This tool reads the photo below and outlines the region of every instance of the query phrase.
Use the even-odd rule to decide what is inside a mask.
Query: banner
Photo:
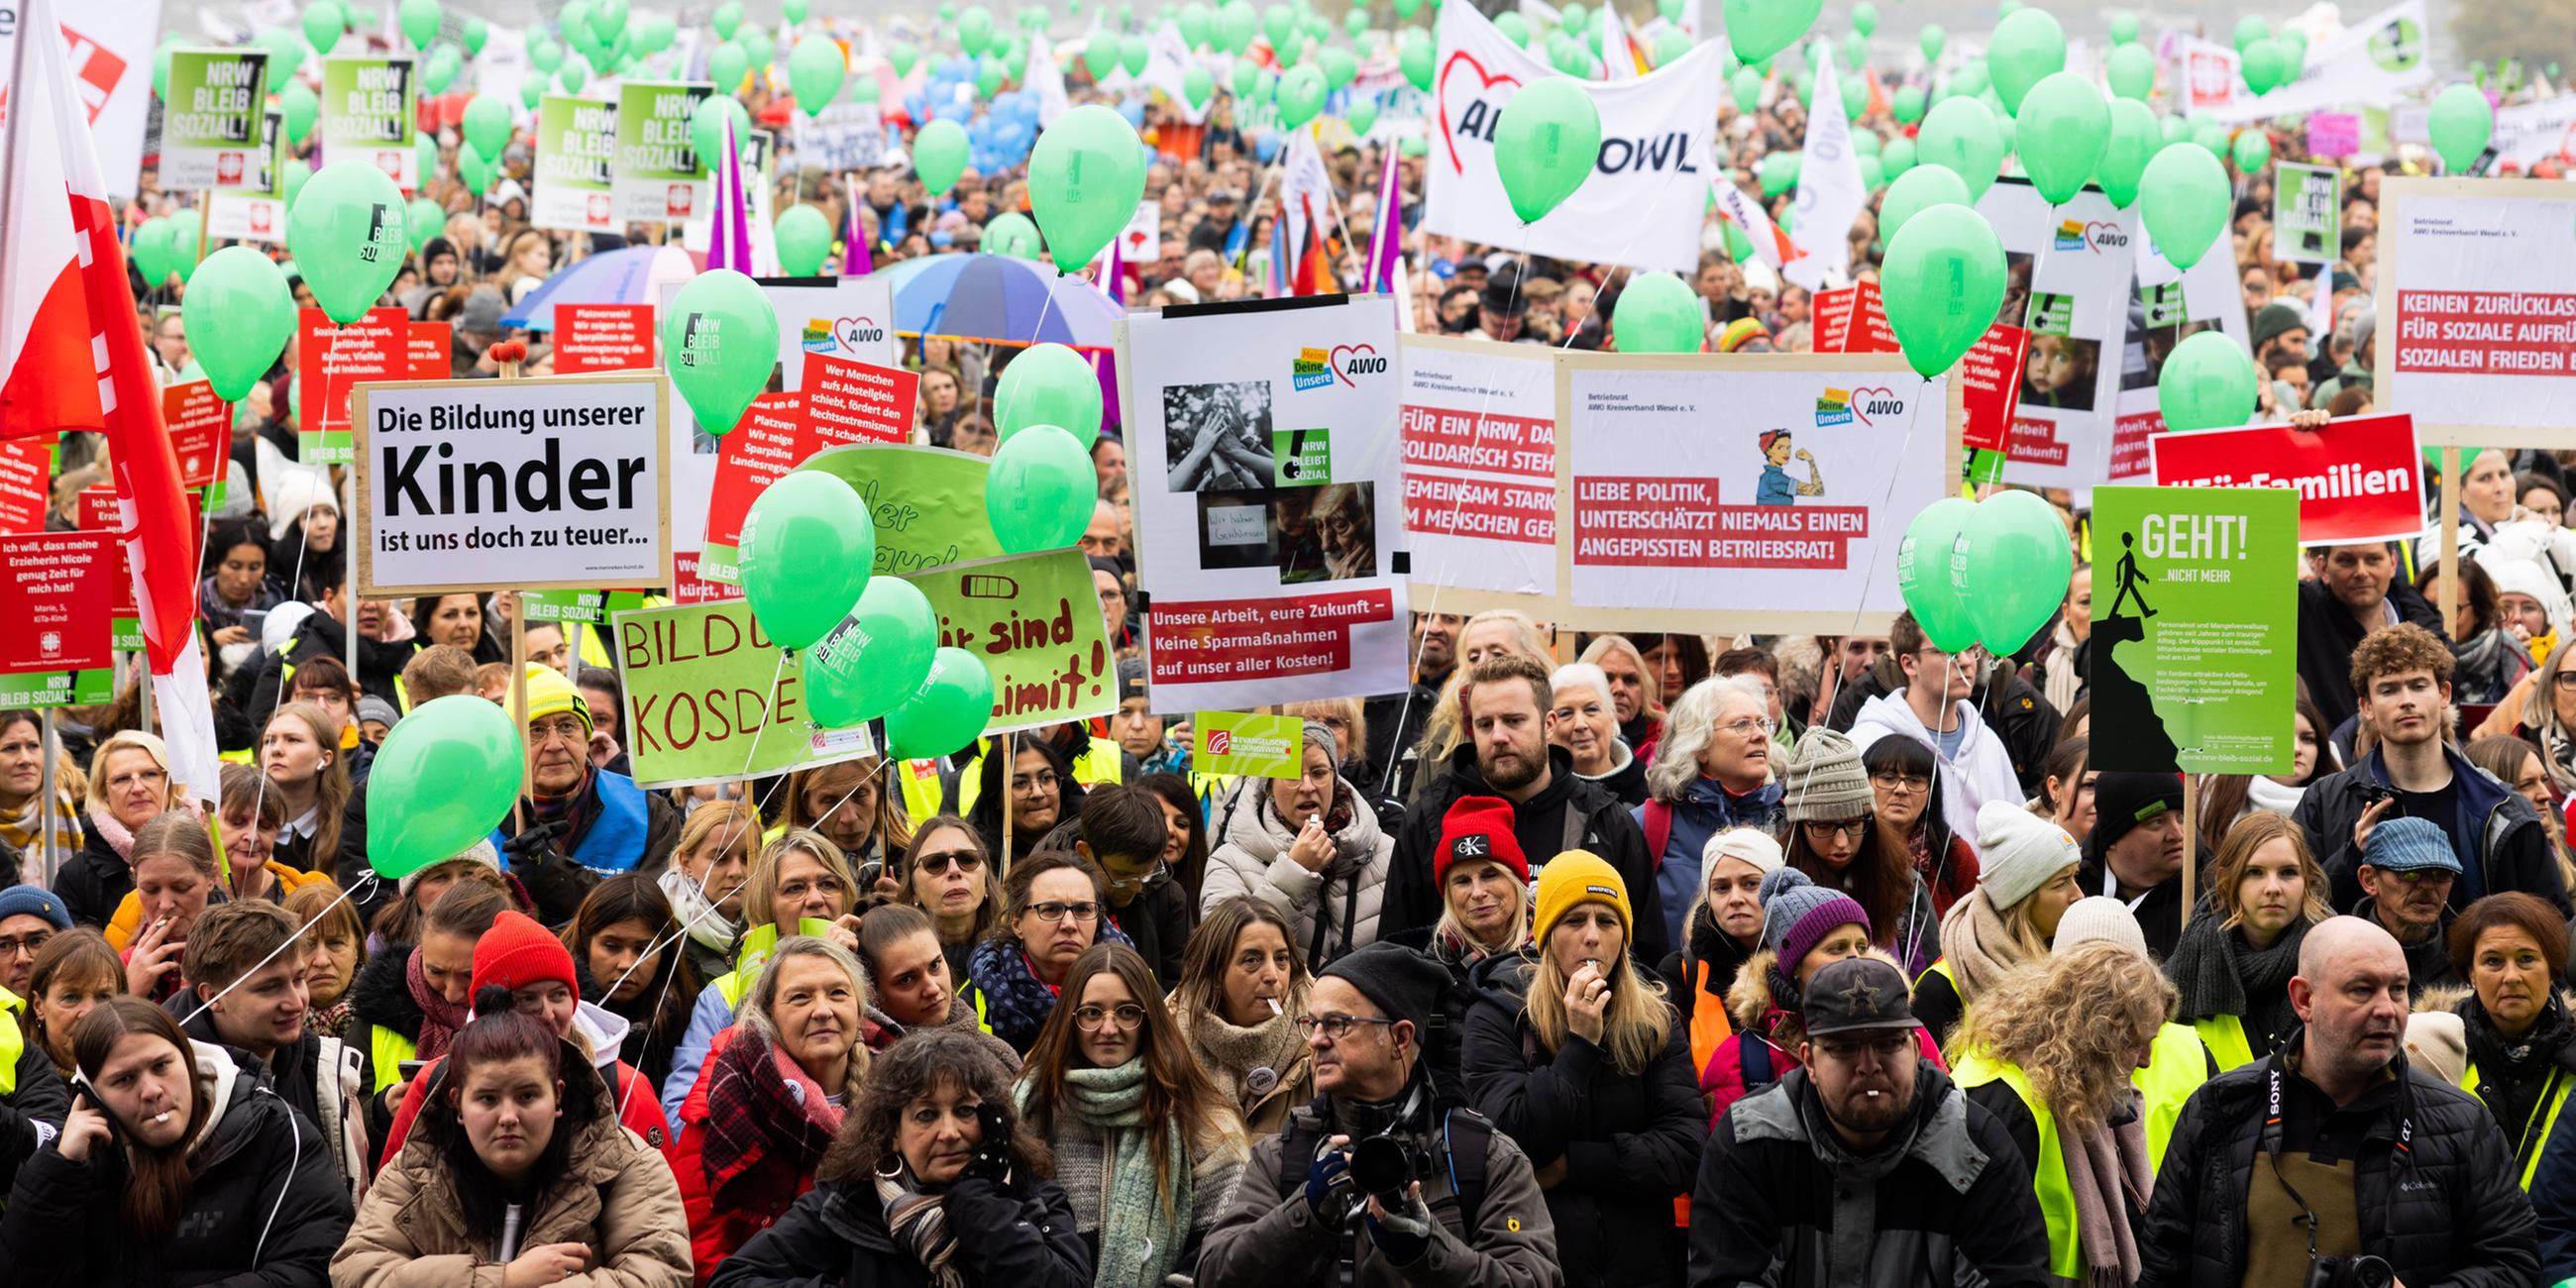
[[[2383,181],[2378,236],[2375,406],[2380,411],[2412,413],[2425,443],[2481,446],[2552,446],[2565,441],[2566,401],[2576,394],[2576,183],[2502,179],[2452,180],[2396,179]]]
[[[1873,278],[1850,286],[1817,292],[1813,296],[1812,352],[1825,353],[1891,353],[1901,351],[1887,318],[1879,283]]]
[[[107,702],[115,663],[112,647],[110,575],[116,563],[116,535],[102,530],[0,536],[0,589],[5,589],[10,610],[0,614],[0,707],[43,707]]]
[[[571,375],[654,368],[655,335],[654,308],[648,304],[561,304],[555,307],[554,353],[556,374]]]
[[[2051,207],[2026,180],[1999,179],[1977,205],[1999,235],[2006,253],[2008,285],[1997,320],[2028,331],[2004,473],[2004,480],[2036,486],[2084,487],[2103,479],[2109,460],[2121,366],[2127,311],[2122,306],[2139,236],[2136,211],[2117,211],[2097,189],[2087,188],[2066,205]]]
[[[1525,229],[1514,215],[1495,167],[1493,134],[1498,114],[1517,88],[1558,73],[1503,35],[1471,5],[1441,5],[1433,89],[1435,130],[1428,165],[1423,230],[1543,256],[1692,274],[1697,268],[1705,192],[1719,172],[1712,147],[1719,104],[1725,93],[1722,46],[1710,41],[1644,78],[1581,84],[1600,112],[1602,140],[1594,174],[1556,210]]]
[[[2340,259],[2340,199],[2341,173],[2339,169],[2282,162],[2277,165],[2273,219],[2273,259],[2312,265],[2330,264]]]
[[[611,178],[612,216],[616,222],[684,223],[705,209],[710,190],[705,160],[696,155],[689,128],[696,105],[714,93],[712,84],[629,81],[620,85],[615,121],[615,147]]]
[[[358,159],[380,168],[407,194],[417,190],[421,179],[415,142],[419,89],[414,59],[409,56],[367,57],[331,57],[323,59],[320,122],[322,162]]]
[[[732,600],[613,613],[616,660],[625,704],[620,727],[637,784],[650,789],[768,775],[875,754],[867,728],[824,730],[814,725],[803,704],[802,658],[786,659],[761,631],[747,602]]]
[[[229,455],[232,407],[216,396],[209,381],[195,381],[165,386],[162,391],[163,418],[180,470],[180,482],[184,488],[202,488],[224,482]]]
[[[273,108],[262,111],[260,155],[264,162],[256,168],[256,178],[233,188],[215,190],[210,196],[207,229],[209,238],[277,244],[284,240],[286,212],[283,189],[285,168],[291,162],[284,144],[283,110]]]
[[[2538,102],[2506,105],[2496,109],[2490,146],[2496,152],[2499,163],[2513,163],[2528,168],[2542,160],[2576,161],[2576,94],[2566,94]]]
[[[152,89],[155,43],[161,30],[161,0],[112,0],[85,8],[77,21],[56,20],[67,68],[74,79],[99,162],[107,198],[130,199],[136,195],[149,119],[157,109]],[[12,4],[0,26],[0,89],[17,64],[15,44],[24,10]]]
[[[1963,417],[1962,446],[1989,452],[2006,452],[2011,442],[2018,390],[2030,340],[2027,329],[1999,322],[1992,325],[1962,358],[1958,368],[1962,387]]]
[[[1869,194],[1860,171],[1849,122],[1836,81],[1835,59],[1828,55],[1814,59],[1815,89],[1807,121],[1795,191],[1792,241],[1806,253],[1783,268],[1783,276],[1811,291],[1844,283],[1849,276],[1850,231],[1858,214],[1867,206]]]
[[[906,441],[912,431],[920,376],[917,372],[818,353],[807,358],[801,410],[804,424],[823,446],[862,442],[897,443]]]
[[[299,308],[299,333],[293,348],[296,355],[295,408],[299,439],[298,462],[310,466],[348,464],[353,460],[349,394],[357,384],[423,378],[410,365],[408,312],[398,306],[370,309],[361,319],[346,326],[335,325],[319,307]],[[443,369],[428,376],[434,378],[448,374]]]
[[[266,186],[260,122],[265,110],[265,75],[269,54],[261,49],[172,50],[161,129],[160,183],[165,191],[201,191]]]
[[[1293,716],[1201,710],[1191,718],[1192,768],[1197,773],[1294,780],[1302,777],[1303,720]]]
[[[533,194],[529,209],[533,227],[582,232],[616,232],[622,227],[614,212],[612,171],[617,152],[617,105],[610,101],[551,94],[542,97],[538,110]]]
[[[986,733],[1013,731],[1109,715],[1118,708],[1116,665],[1087,557],[1071,547],[956,563],[904,578],[928,598],[939,623],[939,644],[972,652],[984,661],[995,682],[995,708]]]
[[[1391,556],[1403,513],[1397,478],[1402,386],[1392,311],[1383,297],[1320,297],[1133,315],[1122,324],[1119,348],[1141,589],[1150,596],[1151,678],[1157,710],[1247,709],[1265,704],[1402,690],[1407,672],[1407,587]]]
[[[2421,458],[2411,416],[2385,414],[2332,421],[2321,431],[2303,431],[2283,424],[2157,435],[2148,440],[2154,482],[2161,487],[2281,487],[2299,495],[2298,542],[2304,546],[2414,539],[2424,530]]]
[[[1894,355],[1626,356],[1573,352],[1560,357],[1559,420],[1567,450],[1560,455],[1560,491],[1569,498],[1573,540],[1559,543],[1570,607],[1562,624],[1612,629],[1625,625],[1844,633],[1888,621],[1904,607],[1895,576],[1903,520],[1945,494],[1950,396],[1947,378],[1924,382]]]
[[[664,468],[664,381],[655,374],[361,386],[351,400],[356,430],[356,571],[360,595],[430,594],[490,588],[571,589],[670,584],[669,480]]]
[[[1401,436],[1405,543],[1414,577],[1412,595],[1417,602],[1440,600],[1445,609],[1469,613],[1483,607],[1518,607],[1543,615],[1558,596],[1556,557],[1557,508],[1554,357],[1547,348],[1470,339],[1406,335],[1399,343],[1403,372]],[[1482,591],[1502,599],[1477,598]]]
[[[789,138],[796,167],[801,170],[824,170],[836,173],[875,169],[885,157],[885,129],[877,102],[854,102],[843,96],[824,108],[820,115],[810,116],[801,110],[792,113]]]
[[[2338,160],[2356,155],[2361,149],[2361,118],[2357,113],[2321,111],[2309,114],[2306,126],[2305,145],[2309,155],[2316,158]]]
[[[2136,237],[2112,438],[2107,471],[2095,476],[2095,481],[2145,481],[2151,474],[2148,444],[2164,431],[2157,388],[2166,359],[2184,337],[2217,328],[2251,353],[2250,327],[2233,258],[2220,254],[2205,255],[2186,273],[2179,272],[2146,235]]]
[[[2298,496],[2289,489],[2270,487],[2161,488],[2113,486],[2093,491],[2095,560],[2088,676],[2095,739],[2092,765],[2106,771],[2262,774],[2288,772],[2293,761]]]
[[[2406,0],[2345,29],[2341,34],[2309,47],[2303,73],[2260,97],[2240,91],[2221,101],[2189,105],[2209,110],[2223,125],[2276,118],[2330,108],[2386,108],[2434,81],[2427,50],[2428,18],[2426,0]]]

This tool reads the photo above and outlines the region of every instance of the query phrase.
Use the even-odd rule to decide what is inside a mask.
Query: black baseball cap
[[[1917,1028],[1920,1023],[1911,1011],[1907,985],[1901,973],[1891,964],[1867,956],[1838,960],[1822,968],[1803,989],[1805,1029],[1811,1037],[1838,1033]]]

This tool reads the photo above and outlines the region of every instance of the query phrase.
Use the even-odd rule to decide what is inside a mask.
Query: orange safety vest
[[[1694,1070],[1703,1073],[1716,1053],[1734,1032],[1723,998],[1706,994],[1704,987],[1710,968],[1707,962],[1693,960],[1685,983],[1694,1003],[1689,1032]],[[1689,1225],[1691,1195],[1685,1192],[1674,1199],[1675,1226],[1686,1229]]]

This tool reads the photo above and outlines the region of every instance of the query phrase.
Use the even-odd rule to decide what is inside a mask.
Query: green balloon
[[[337,0],[314,0],[302,11],[300,26],[306,41],[317,54],[328,55],[346,29],[347,13]]]
[[[1980,102],[1972,98],[1953,97],[1936,104],[1927,114],[1917,136],[1919,160],[1949,169],[1963,181],[1971,206],[1982,197],[1997,176],[2006,149],[1994,115]]]
[[[1984,93],[1991,87],[1988,64],[1983,57],[1973,57],[1963,64],[1949,81],[1949,91],[1956,95],[1974,97]]]
[[[1504,104],[1494,129],[1494,153],[1499,177],[1517,218],[1525,225],[1538,221],[1556,208],[1592,175],[1600,148],[1601,126],[1597,108],[1577,80],[1562,77],[1543,79],[1518,91]]]
[[[1194,64],[1185,71],[1183,79],[1184,96],[1194,110],[1205,108],[1212,97],[1215,89],[1213,75],[1203,66]]]
[[[716,47],[709,56],[709,77],[721,92],[729,93],[740,85],[750,68],[749,55],[738,46],[728,43]]]
[[[1533,38],[1534,33],[1526,17],[1516,10],[1504,10],[1495,16],[1494,22],[1497,32],[1517,46],[1527,48]]]
[[[591,0],[588,26],[594,38],[602,42],[614,42],[625,30],[629,13],[628,0]]]
[[[539,33],[527,41],[527,52],[531,65],[550,76],[559,68],[565,55],[564,47]]]
[[[2233,43],[2240,55],[2254,41],[2268,37],[2271,32],[2268,23],[2258,15],[2249,14],[2240,19],[2233,32]]]
[[[728,268],[700,273],[682,286],[661,318],[660,337],[667,372],[700,424],[709,433],[720,437],[734,428],[752,400],[765,388],[777,362],[778,342],[774,309],[751,278]]]
[[[1916,215],[1928,207],[1944,204],[1970,206],[1965,185],[1952,170],[1938,165],[1921,165],[1906,170],[1892,182],[1882,200],[1878,222],[1880,239],[1891,243],[1898,231]]]
[[[1006,81],[1007,75],[1002,63],[994,57],[987,56],[979,60],[976,82],[978,97],[989,100],[999,93]]]
[[[2139,207],[2143,225],[2159,251],[2178,268],[2187,270],[2209,251],[2225,228],[2232,201],[2232,189],[2223,166],[2212,152],[2196,147],[2168,147],[2156,153],[2144,168],[2139,189]]]
[[[1927,109],[1926,95],[1922,87],[1908,84],[1898,89],[1892,99],[1891,111],[1897,121],[1903,124],[1913,124],[1923,119]]]
[[[344,325],[357,320],[383,296],[402,266],[404,255],[403,198],[395,182],[370,162],[350,160],[333,163],[314,173],[301,196],[289,213],[286,241],[318,303],[333,321]]]
[[[466,139],[486,156],[499,156],[509,141],[512,130],[512,114],[505,101],[490,93],[477,93],[468,103],[463,114],[462,131]]]
[[[2248,127],[2237,134],[2232,147],[2232,156],[2239,174],[2250,176],[2261,173],[2272,161],[2272,151],[2267,134],[2259,127]]]
[[[1934,502],[1916,515],[1901,538],[1897,559],[1897,576],[1901,595],[1927,640],[1944,652],[1959,652],[1977,642],[1978,634],[1950,574],[1953,549],[1976,505],[1955,495]]]
[[[1260,27],[1260,18],[1248,0],[1231,0],[1217,12],[1217,32],[1220,45],[1228,51],[1240,56],[1247,50]]]
[[[834,233],[829,219],[816,206],[799,204],[778,217],[773,228],[780,264],[789,276],[808,277],[819,274],[831,248]]]
[[[1040,425],[1055,425],[1072,434],[1086,453],[1097,439],[1103,422],[1104,402],[1096,371],[1078,352],[1062,344],[1048,343],[1033,346],[1011,362],[1000,377],[996,391],[996,416],[1000,439],[1007,441],[1024,428]]]
[[[985,227],[979,245],[981,252],[1034,261],[1042,256],[1042,240],[1037,225],[1025,215],[1015,211],[1008,211],[991,219]]]
[[[280,94],[284,128],[290,145],[300,146],[309,135],[318,118],[319,100],[315,92],[300,80],[290,80]]]
[[[1323,50],[1318,60],[1328,86],[1332,90],[1337,91],[1347,88],[1355,78],[1357,69],[1357,60],[1350,51],[1338,46],[1330,46]]]
[[[1352,102],[1344,114],[1344,120],[1355,136],[1365,138],[1377,122],[1379,111],[1376,100],[1361,98]]]
[[[214,251],[189,277],[181,308],[190,338],[190,353],[204,368],[217,396],[227,402],[240,402],[274,365],[294,329],[298,310],[283,272],[263,252],[238,245]]]
[[[1179,9],[1177,24],[1185,44],[1194,49],[1203,49],[1208,45],[1212,33],[1215,15],[1213,10],[1200,0],[1190,0]]]
[[[1132,220],[1147,178],[1142,144],[1134,128],[1112,108],[1090,103],[1066,113],[1040,134],[1028,160],[1027,175],[1031,208],[1059,272],[1081,269]]]
[[[521,97],[524,107],[531,110],[537,109],[548,90],[547,82],[541,78],[530,77],[522,80]]]
[[[871,577],[846,618],[807,653],[804,669],[806,703],[816,723],[826,728],[852,728],[885,714],[909,701],[932,667],[939,637],[937,614],[924,593],[899,577]]]
[[[1328,91],[1324,73],[1314,65],[1295,67],[1281,77],[1278,90],[1278,109],[1282,126],[1290,130],[1301,128],[1319,113]]]
[[[443,94],[462,70],[462,58],[453,46],[441,45],[432,50],[422,71],[423,87],[431,96]]]
[[[2146,166],[2162,145],[2161,135],[2153,113],[2143,102],[2120,97],[2110,102],[2110,133],[2101,159],[2096,168],[2096,180],[2115,208],[2125,210],[2135,203]]]
[[[410,248],[416,255],[424,249],[428,241],[440,235],[445,225],[445,211],[436,201],[415,197],[406,208],[406,224]]]
[[[2019,119],[2018,150],[2025,170],[2035,187],[2052,206],[2070,202],[2092,176],[2108,140],[2110,124],[2109,106],[2091,81],[2073,72],[2059,72],[2042,79],[2024,98]]]
[[[1399,146],[1399,151],[1402,156],[1413,158],[1427,157],[1429,153],[1428,141],[1419,134],[1410,134],[1402,137]]]
[[[488,158],[469,141],[459,146],[458,153],[458,175],[467,188],[478,195],[488,193],[498,172],[498,161]]]
[[[1879,14],[1875,6],[1867,0],[1860,0],[1852,6],[1850,16],[1851,24],[1856,32],[1864,37],[1873,35],[1879,20]]]
[[[2112,14],[2109,20],[2109,36],[2115,47],[2137,43],[2140,27],[2140,20],[2136,14],[2124,11]]]
[[[2065,598],[2072,569],[2072,542],[2054,509],[2035,492],[2003,491],[1989,497],[1965,514],[1949,563],[1949,578],[1981,641],[1992,655],[2009,658],[2049,623]]]
[[[771,37],[757,25],[747,25],[739,31],[734,41],[744,52],[755,70],[767,68],[771,64],[776,52],[775,43]]]
[[[1944,203],[1917,210],[1886,243],[1881,282],[1885,309],[1903,355],[1918,373],[1928,378],[1948,371],[1992,325],[2005,295],[2006,264],[2000,241],[1986,219],[1970,206]]]
[[[1651,42],[1650,55],[1655,67],[1665,66],[1686,56],[1695,45],[1690,36],[1677,27],[1667,26],[1657,30]]]
[[[1916,145],[1912,139],[1900,135],[1888,141],[1883,147],[1881,155],[1885,173],[1891,181],[1911,171],[1915,167],[1917,156]]]
[[[1132,77],[1141,76],[1150,59],[1150,51],[1145,40],[1141,35],[1130,33],[1120,38],[1118,52],[1119,64]]]
[[[1796,183],[1802,169],[1802,154],[1798,152],[1779,151],[1763,155],[1756,169],[1762,193],[1765,198],[1777,197],[1789,191]]]
[[[986,485],[986,514],[1003,549],[1014,554],[1072,546],[1085,530],[1097,505],[1097,477],[1093,463],[1077,437],[1059,426],[1031,424],[1001,443],[994,453]]]
[[[2257,96],[2267,93],[2284,80],[2283,51],[2277,42],[2267,37],[2249,43],[2240,54],[2240,72],[2247,87]]]
[[[828,636],[855,607],[871,578],[877,543],[871,510],[846,481],[828,471],[799,469],[778,478],[754,497],[742,524],[738,541],[740,585],[762,632],[782,649],[803,650]]]
[[[748,143],[753,124],[749,113],[739,100],[728,94],[719,92],[701,100],[691,114],[690,137],[700,170],[710,172],[722,165],[728,122],[737,151]]]
[[[1103,34],[1086,42],[1082,57],[1085,68],[1094,80],[1102,80],[1117,70],[1118,48],[1114,37]]]
[[[986,664],[971,651],[944,645],[935,651],[932,665],[905,703],[885,715],[888,750],[898,758],[925,759],[948,755],[972,745],[984,730],[992,715],[995,686]]]
[[[713,11],[710,17],[710,24],[719,40],[729,41],[739,28],[744,16],[744,8],[740,0],[724,0]]]
[[[1822,10],[1822,0],[1723,0],[1723,14],[1728,37],[1739,62],[1756,64],[1791,46],[1810,29]]]
[[[1886,181],[1886,173],[1883,161],[1877,154],[1861,155],[1858,160],[1859,170],[1865,189],[1873,191],[1883,186]]]
[[[1764,82],[1762,75],[1750,67],[1738,67],[1732,74],[1729,81],[1730,93],[1739,112],[1750,113],[1758,109]]]
[[[1248,60],[1238,60],[1234,65],[1231,75],[1235,97],[1250,99],[1262,73],[1258,65]],[[1427,81],[1430,54],[1426,51],[1424,55],[1425,76]]]
[[[556,76],[557,82],[567,93],[579,93],[588,78],[588,71],[582,62],[567,60],[559,69]]]
[[[636,48],[646,54],[656,54],[671,48],[676,39],[676,21],[668,14],[647,14],[639,21],[636,39]]]
[[[489,22],[479,17],[467,17],[460,30],[460,38],[469,55],[478,55],[488,42],[490,31]]]
[[[916,173],[930,196],[937,197],[946,193],[963,173],[969,157],[970,144],[964,128],[954,121],[942,118],[925,124],[917,133],[912,156]]]
[[[1670,272],[1636,273],[1619,295],[1611,318],[1616,351],[1624,353],[1697,353],[1705,346],[1706,318],[1704,304],[1686,282]]]
[[[292,161],[284,166],[281,192],[290,215],[300,194],[314,174],[313,170],[307,165],[300,162]]]
[[[817,116],[828,107],[840,89],[847,73],[846,57],[841,47],[828,36],[815,35],[804,38],[794,46],[789,59],[789,81],[797,103],[809,116]]]
[[[2257,407],[2257,372],[2243,345],[2220,331],[2202,331],[2185,338],[2171,352],[2159,376],[2157,388],[2158,408],[2168,430],[2185,431],[2242,426],[2251,420]]]
[[[1936,63],[1946,45],[1946,31],[1939,23],[1925,23],[1918,34],[1918,45],[1927,64]]]
[[[1289,4],[1273,2],[1263,11],[1261,20],[1263,33],[1275,49],[1284,47],[1299,30],[1298,13]]]
[[[486,838],[516,805],[526,756],[525,738],[503,706],[464,692],[432,700],[415,708],[385,737],[375,764],[387,772],[381,779],[371,773],[364,789],[366,810],[372,823],[366,842],[368,864],[379,877],[395,881],[456,857]]]
[[[2114,94],[2121,98],[2145,102],[2154,86],[2157,68],[2153,54],[2141,45],[2130,43],[2113,46],[2106,60],[2106,75]]]
[[[436,37],[444,13],[436,0],[402,0],[397,9],[397,19],[400,30],[416,49],[426,49]]]
[[[2493,109],[2484,92],[2467,83],[2456,83],[2439,92],[2430,109],[2429,136],[2446,172],[2465,173],[2483,152],[2491,139],[2494,120]]]
[[[994,19],[989,9],[980,3],[967,6],[959,13],[956,24],[956,32],[962,50],[970,56],[982,54],[991,42],[995,27]]]
[[[130,248],[130,256],[148,291],[161,291],[174,271],[170,263],[169,236],[174,220],[168,216],[154,216],[146,219],[135,229]]]
[[[920,58],[919,48],[910,41],[896,41],[889,50],[888,59],[898,78],[907,77]]]
[[[1996,27],[1987,55],[1992,80],[2008,114],[2017,116],[2024,97],[2040,80],[2064,70],[2066,46],[2063,30],[2055,18],[2042,9],[2025,8],[2003,19]]]

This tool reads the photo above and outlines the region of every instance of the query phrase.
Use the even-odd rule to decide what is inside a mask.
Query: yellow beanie
[[[568,678],[551,667],[538,663],[527,663],[525,667],[525,684],[528,713],[519,723],[523,726],[536,720],[568,712],[579,717],[587,732],[595,727],[592,716],[582,696]]]
[[[1634,922],[1630,897],[1618,872],[1607,861],[1588,851],[1578,849],[1565,851],[1545,865],[1537,881],[1535,937],[1543,946],[1556,923],[1583,901],[1601,901],[1613,907],[1621,920],[1623,936],[1633,940]]]

